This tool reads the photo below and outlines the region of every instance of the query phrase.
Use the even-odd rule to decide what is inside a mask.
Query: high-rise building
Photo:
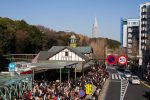
[[[141,65],[145,64],[150,61],[150,2],[142,4],[140,6],[140,27],[139,38],[140,36],[139,41],[139,58],[140,56],[139,61],[139,65]]]
[[[130,58],[135,57],[138,55],[138,48],[139,32],[139,19],[133,19],[129,18],[131,19],[121,19],[121,35],[120,33],[121,39],[120,37],[121,47],[125,50],[124,54],[125,52]]]
[[[93,26],[92,31],[92,38],[95,38],[98,34],[99,30],[98,25],[97,18],[95,17]]]
[[[121,46],[122,48],[126,48],[127,46],[127,19],[122,19],[121,17],[121,26],[120,39]]]

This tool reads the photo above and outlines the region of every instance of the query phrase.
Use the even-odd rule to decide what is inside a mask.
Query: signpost
[[[109,64],[115,64],[116,62],[116,57],[113,55],[108,55],[106,59],[106,62]]]
[[[118,59],[118,63],[122,65],[123,65],[127,64],[128,60],[128,58],[126,56],[122,55],[123,56],[119,56]]]
[[[90,95],[91,93],[92,95],[92,85],[90,84],[86,84],[86,94]]]

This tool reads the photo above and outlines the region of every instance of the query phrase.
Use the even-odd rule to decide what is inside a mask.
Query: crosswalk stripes
[[[121,79],[121,76],[119,74],[119,79]]]
[[[118,79],[118,77],[116,73],[115,75],[115,79]]]
[[[112,79],[114,79],[114,74],[112,74]]]
[[[111,79],[114,80],[119,80],[123,79],[124,80],[128,80],[126,78],[119,74],[111,74]]]

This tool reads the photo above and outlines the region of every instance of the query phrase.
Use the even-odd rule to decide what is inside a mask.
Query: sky
[[[150,0],[1,0],[0,5],[0,17],[6,17],[15,20],[24,20],[28,23],[34,25],[42,25],[51,29],[58,31],[70,31],[81,34],[91,37],[92,35],[92,27],[94,22],[94,18],[96,15],[97,19],[99,28],[99,33],[98,31],[97,37],[101,37],[108,38],[120,41],[120,20],[122,17],[125,18],[139,18],[139,5],[146,2],[150,2]]]

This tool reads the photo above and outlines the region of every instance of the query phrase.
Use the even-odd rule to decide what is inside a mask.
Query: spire
[[[92,38],[95,38],[98,33],[99,29],[98,31],[98,24],[96,16],[95,15],[94,22],[92,30]]]
[[[98,25],[96,15],[94,21],[94,26],[97,27]]]

